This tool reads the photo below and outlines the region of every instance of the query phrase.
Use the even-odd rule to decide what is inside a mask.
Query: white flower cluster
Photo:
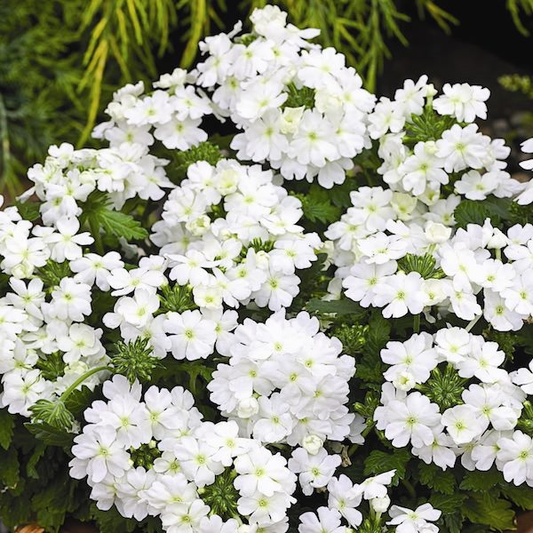
[[[297,223],[302,216],[301,202],[275,183],[272,171],[263,171],[259,165],[245,166],[233,160],[221,160],[215,167],[203,160],[190,166],[185,180],[171,192],[163,208],[162,219],[153,226],[152,241],[161,248],[161,254],[168,258],[171,278],[181,285],[189,285],[192,289],[195,302],[202,309],[220,309],[224,304],[235,308],[252,302],[275,311],[289,306],[298,292],[299,279],[295,270],[308,268],[316,258],[315,251],[321,244],[318,234],[305,232]]]
[[[65,257],[75,260],[82,255],[82,245],[91,243],[93,239],[88,233],[76,234],[79,227],[76,219],[61,219],[55,232],[53,228],[38,226],[32,227],[32,223],[21,218],[16,208],[8,208],[0,212],[0,256],[4,257],[0,265],[3,272],[11,275],[0,300],[0,373],[2,380],[3,391],[0,396],[0,406],[8,408],[9,412],[28,416],[30,407],[39,399],[53,399],[66,390],[81,374],[106,364],[108,359],[101,342],[102,330],[85,323],[86,318],[91,314],[91,286],[73,277],[65,277],[52,290],[45,292],[43,282],[38,276],[26,281],[20,278],[29,278],[36,268],[43,267],[49,258],[63,261]],[[106,375],[101,373],[90,377],[84,384],[92,388]],[[49,370],[58,366],[63,367],[60,376],[56,379],[49,378]]]
[[[223,354],[230,357],[229,364],[219,364],[208,387],[211,392],[211,400],[220,407],[222,414],[238,422],[244,434],[264,443],[286,442],[292,446],[302,445],[315,454],[326,440],[341,441],[353,431],[353,438],[357,439],[357,420],[347,407],[349,388],[348,382],[355,372],[354,359],[341,354],[342,346],[338,339],[328,337],[319,330],[319,321],[303,312],[288,320],[283,311],[274,314],[263,324],[248,319],[233,332]]]
[[[149,515],[160,517],[164,531],[172,533],[237,533],[239,524],[234,518],[225,522],[211,512],[209,492],[221,475],[229,479],[227,499],[237,497],[236,506],[240,515],[247,518],[254,530],[266,524],[270,531],[285,532],[287,527],[286,511],[295,500],[292,496],[296,486],[296,477],[287,467],[287,462],[279,453],[273,454],[254,440],[239,437],[237,424],[230,422],[211,423],[203,421],[201,413],[195,408],[193,396],[181,387],[175,387],[171,391],[152,386],[143,394],[139,383],[130,384],[123,376],[116,376],[104,384],[103,391],[107,401],[97,401],[84,413],[88,423],[76,438],[72,450],[74,457],[70,463],[70,475],[78,480],[86,477],[92,489],[91,498],[95,500],[99,509],[109,510],[114,504],[122,515],[140,521]]]
[[[111,117],[110,121],[100,124],[93,132],[94,137],[107,140],[112,147],[122,147],[122,151],[131,145],[147,147],[154,143],[154,137],[169,149],[186,150],[208,139],[207,133],[199,127],[203,117],[212,113],[212,105],[210,100],[194,86],[195,76],[182,69],[177,68],[170,74],[165,74],[153,84],[154,90],[151,94],[144,94],[144,85],[142,81],[134,85],[128,84],[113,95],[113,101],[107,106],[106,113]]]
[[[375,97],[362,88],[362,80],[353,68],[345,67],[345,57],[331,48],[323,49],[306,41],[320,33],[312,29],[300,30],[286,22],[286,14],[275,6],[267,6],[252,13],[253,33],[238,37],[240,25],[230,33],[207,38],[199,47],[208,58],[198,65],[198,84],[213,92],[212,98],[218,112],[229,117],[242,132],[234,137],[231,147],[238,151],[239,159],[267,162],[286,179],[306,179],[310,182],[316,177],[320,185],[329,188],[344,181],[346,170],[353,168],[352,158],[369,145],[367,116],[374,106]]]
[[[106,194],[117,210],[128,200],[137,196],[142,199],[160,200],[165,194],[165,189],[173,187],[166,175],[164,166],[169,162],[148,153],[148,147],[142,144],[132,142],[98,150],[90,149],[74,150],[72,145],[64,143],[59,147],[51,146],[44,165],[36,164],[28,172],[28,177],[35,185],[24,194],[23,198],[36,194],[43,203],[41,207],[41,215],[44,225],[56,225],[59,220],[78,218],[82,212],[80,204],[86,201],[91,193],[98,190]]]
[[[351,193],[353,206],[342,216],[340,221],[331,225],[326,236],[334,241],[334,262],[339,267],[330,288],[333,293],[340,294],[342,284],[348,297],[364,306],[382,307],[384,317],[400,317],[409,313],[416,315],[424,311],[428,320],[435,320],[430,315],[433,307],[439,316],[451,313],[464,320],[472,321],[482,315],[495,328],[501,331],[518,330],[533,313],[533,286],[527,273],[532,266],[533,226],[529,224],[512,226],[505,234],[486,220],[483,226],[473,224],[454,230],[453,210],[459,204],[455,195],[438,201],[428,211],[414,198],[411,205],[415,207],[408,219],[400,214],[404,195],[377,187],[363,187]],[[432,261],[430,270],[423,275],[412,265],[417,259],[426,264]]]
[[[395,99],[381,98],[369,119],[371,125],[369,129],[372,139],[379,140],[379,155],[383,162],[378,171],[392,191],[411,194],[430,207],[438,200],[443,186],[452,187],[455,193],[471,200],[483,200],[490,194],[503,198],[522,192],[524,186],[510,177],[509,173],[505,172],[506,164],[503,160],[509,155],[510,150],[501,139],[493,140],[479,132],[477,124],[464,124],[474,120],[477,116],[486,117],[486,106],[483,102],[488,98],[489,90],[466,84],[443,87],[445,94],[431,101],[436,92],[431,84],[427,84],[427,76],[423,76],[415,83],[407,79],[402,89],[396,90]],[[431,107],[439,113],[448,117],[439,130],[435,128]],[[428,127],[428,119],[433,126]]]
[[[386,486],[390,484],[396,471],[392,470],[366,479],[361,484],[353,484],[346,475],[331,479],[327,486],[329,494],[328,507],[319,507],[316,512],[306,512],[300,516],[299,533],[344,533],[352,530],[345,527],[341,522],[342,518],[346,520],[351,528],[357,529],[362,523],[362,514],[357,508],[363,500],[367,500],[373,512],[380,516],[387,511],[391,519],[387,524],[394,526],[397,533],[436,533],[440,530],[432,522],[440,518],[441,512],[427,503],[419,506],[414,510],[394,505],[389,508],[390,502]]]
[[[444,469],[454,467],[457,457],[461,456],[462,465],[469,470],[487,471],[495,464],[508,482],[533,484],[533,440],[520,431],[514,431],[521,413],[526,396],[532,392],[533,374],[526,369],[510,373],[501,368],[506,356],[496,343],[457,327],[438,330],[434,336],[427,333],[415,334],[405,342],[390,341],[381,352],[381,358],[389,367],[384,375],[387,382],[383,386],[380,406],[376,410],[374,416],[378,426],[395,447],[412,446],[412,453],[427,463],[433,463]],[[425,394],[439,388],[445,388],[454,404],[443,410]],[[428,382],[428,390],[420,386]],[[441,385],[445,382],[449,383],[447,388]],[[413,391],[416,387],[423,392]]]

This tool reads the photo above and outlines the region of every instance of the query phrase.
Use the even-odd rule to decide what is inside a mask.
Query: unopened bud
[[[259,412],[259,404],[255,397],[252,397],[241,400],[238,405],[237,414],[240,418],[249,418]]]
[[[315,435],[309,435],[304,438],[302,444],[303,448],[311,455],[316,455],[323,446],[323,440],[319,437]]]
[[[386,512],[389,507],[391,502],[390,498],[386,495],[386,496],[379,498],[372,498],[369,503],[375,512],[379,514],[384,514],[382,513]]]
[[[425,235],[429,242],[434,243],[442,243],[446,241],[451,237],[452,229],[440,223],[429,221],[426,226],[425,231]]]

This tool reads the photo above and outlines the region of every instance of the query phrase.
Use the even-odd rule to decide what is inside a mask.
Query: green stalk
[[[482,316],[483,315],[479,315],[479,316],[473,319],[465,328],[466,332],[470,332],[480,319]]]
[[[65,401],[72,392],[82,383],[88,378],[93,375],[101,371],[107,370],[108,371],[113,371],[112,367],[104,366],[100,366],[92,369],[88,371],[82,375],[71,384],[60,396],[59,401]]]
[[[420,314],[416,315],[415,314],[413,321],[413,329],[414,333],[418,333],[420,332],[420,328],[421,322]]]
[[[93,236],[95,240],[96,251],[100,255],[104,255],[104,248],[100,232],[100,229],[96,220],[92,217],[88,217],[89,221],[90,231]]]
[[[408,480],[404,479],[401,480],[401,481],[404,486],[407,490],[412,498],[416,500],[417,497],[416,492],[413,486]]]

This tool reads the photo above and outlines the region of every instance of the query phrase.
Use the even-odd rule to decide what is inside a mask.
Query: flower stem
[[[470,332],[480,319],[482,315],[479,315],[470,322],[465,328],[466,332]]]
[[[105,370],[110,371],[114,370],[110,367],[106,366],[100,366],[91,369],[83,374],[70,385],[61,395],[59,399],[61,401],[65,401],[70,394],[82,383],[88,378],[93,375],[99,372]]]
[[[89,217],[89,221],[90,231],[93,236],[95,240],[96,250],[99,255],[104,255],[104,248],[98,224],[94,218]]]
[[[415,314],[413,321],[413,329],[414,333],[419,333],[420,331],[420,327],[421,321],[420,314],[416,315]]]
[[[407,490],[412,498],[417,499],[416,492],[413,486],[408,480],[404,479],[401,480],[401,481],[404,486]]]

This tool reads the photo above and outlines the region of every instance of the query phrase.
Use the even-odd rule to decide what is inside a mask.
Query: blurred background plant
[[[23,187],[20,182],[29,166],[43,159],[48,145],[65,141],[81,146],[91,144],[90,133],[113,91],[128,82],[153,80],[176,66],[191,67],[196,57],[198,41],[216,30],[229,30],[235,21],[249,14],[252,9],[270,2],[263,0],[0,0],[0,191],[15,196]],[[334,47],[343,52],[364,78],[367,88],[373,91],[384,62],[391,56],[390,43],[408,44],[408,28],[413,20],[424,20],[449,34],[460,22],[449,8],[450,0],[276,0],[272,2],[287,10],[293,24],[321,28],[320,44]],[[533,13],[533,0],[505,0],[505,5],[519,33],[528,35],[524,17]],[[492,0],[503,5],[503,0]]]

